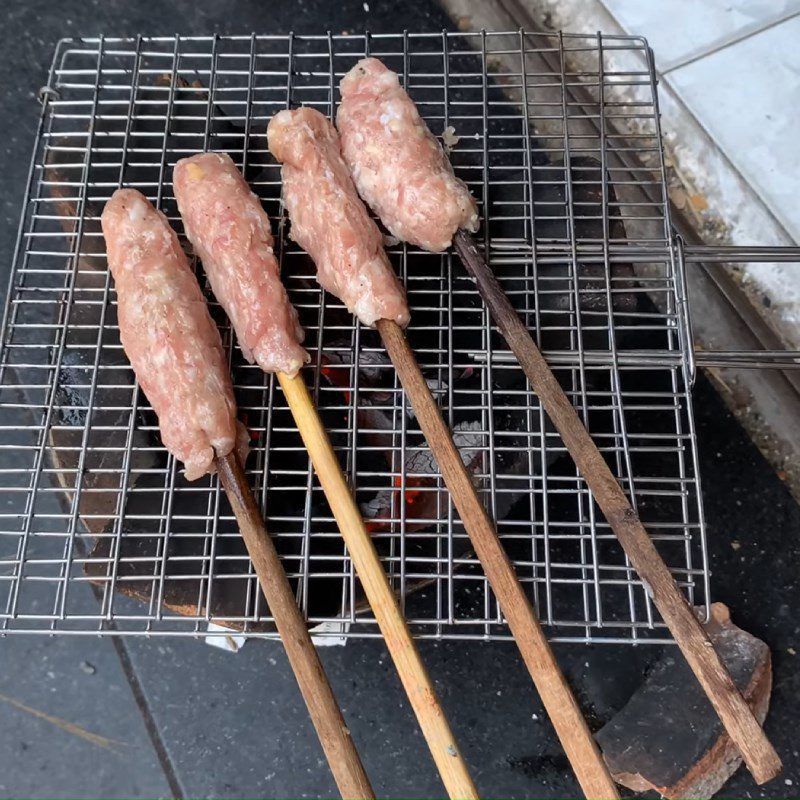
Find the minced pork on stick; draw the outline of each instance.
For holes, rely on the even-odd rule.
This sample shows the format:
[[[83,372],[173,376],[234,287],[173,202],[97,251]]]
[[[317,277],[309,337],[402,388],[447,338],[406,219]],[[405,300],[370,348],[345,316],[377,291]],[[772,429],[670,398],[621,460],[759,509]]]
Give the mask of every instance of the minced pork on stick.
[[[115,280],[121,341],[144,392],[157,414],[163,443],[176,458],[184,463],[188,481],[214,470],[214,457],[228,455],[238,443],[246,450],[247,433],[236,419],[236,406],[227,362],[218,330],[210,316],[206,302],[176,235],[163,214],[156,210],[142,194],[132,189],[118,189],[106,205],[101,218],[110,268]]]

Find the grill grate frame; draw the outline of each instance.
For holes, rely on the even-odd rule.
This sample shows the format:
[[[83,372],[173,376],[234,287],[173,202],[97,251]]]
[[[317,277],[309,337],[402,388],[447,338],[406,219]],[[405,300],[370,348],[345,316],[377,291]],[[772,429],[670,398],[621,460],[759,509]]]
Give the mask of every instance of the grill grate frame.
[[[105,267],[97,217],[103,203],[120,184],[135,186],[157,204],[181,233],[169,178],[176,159],[204,149],[226,150],[242,169],[273,220],[285,283],[304,320],[313,364],[306,373],[360,501],[368,502],[379,488],[407,498],[419,477],[413,467],[427,450],[395,377],[380,392],[352,367],[352,353],[374,360],[382,350],[374,333],[342,317],[340,304],[311,283],[311,265],[288,237],[280,196],[279,170],[266,149],[265,127],[273,112],[305,102],[330,115],[338,98],[337,81],[363,54],[377,55],[398,72],[434,133],[452,124],[460,138],[452,161],[481,202],[483,245],[539,340],[559,343],[545,351],[692,603],[707,604],[709,580],[690,390],[692,359],[669,217],[652,54],[641,37],[445,32],[437,34],[203,37],[62,40],[57,48],[46,89],[6,308],[0,366],[0,420],[5,458],[0,476],[0,633],[36,632],[206,635],[211,619],[258,636],[274,636],[246,554],[230,550],[239,536],[215,477],[189,485],[153,437],[156,420],[131,377],[114,324],[114,290]],[[552,460],[565,451],[529,388],[505,390],[497,384],[516,370],[453,255],[425,254],[394,244],[389,252],[409,291],[416,353],[453,424],[468,405],[477,417],[469,447],[479,464],[476,478],[493,514],[512,493],[523,495],[528,519],[500,519],[499,529],[552,640],[587,642],[666,641],[669,636],[574,467]],[[275,380],[245,363],[217,306],[211,304],[230,357],[240,407],[257,437],[247,469],[273,535],[288,548],[283,559],[309,623],[325,627],[322,635],[379,635],[371,615],[358,608],[357,582]],[[435,498],[434,518],[420,531],[405,502],[376,536],[415,635],[426,638],[508,638],[501,616],[438,478],[425,487]],[[378,395],[391,422],[391,464],[375,469],[371,429],[362,422]],[[519,449],[519,430],[505,431],[497,418],[524,418],[527,474],[505,470],[504,461]],[[575,49],[596,57],[596,71],[570,72],[567,55]],[[331,386],[324,373],[326,359],[347,349],[351,357],[334,369],[347,385]],[[232,587],[242,606],[232,613],[213,613],[214,601]],[[618,296],[647,295],[647,305],[617,310]],[[593,158],[598,165],[577,174],[562,165],[576,158]],[[616,116],[635,120],[639,134],[617,135]],[[118,593],[127,584],[147,587],[145,602]],[[315,611],[314,598],[335,596],[337,610]],[[148,554],[125,554],[132,539],[148,541]],[[468,370],[481,389],[460,389],[459,375]],[[586,187],[601,193],[597,208],[579,199]],[[594,97],[593,106],[572,99],[573,85]],[[598,268],[602,287],[586,282],[586,264]],[[587,297],[605,296],[605,309],[583,307]],[[458,342],[463,330],[480,337],[479,347]],[[613,270],[633,263],[637,283]],[[166,610],[162,603],[171,591],[185,599]],[[145,512],[130,510],[133,496],[147,504]],[[558,70],[542,70],[541,59],[555,60]],[[149,576],[128,573],[145,563]],[[104,510],[86,512],[94,498]]]

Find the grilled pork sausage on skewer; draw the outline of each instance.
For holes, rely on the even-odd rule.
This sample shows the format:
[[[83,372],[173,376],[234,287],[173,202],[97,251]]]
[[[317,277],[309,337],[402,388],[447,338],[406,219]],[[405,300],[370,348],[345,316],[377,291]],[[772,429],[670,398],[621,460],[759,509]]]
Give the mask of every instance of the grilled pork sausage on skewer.
[[[273,252],[273,240],[269,219],[228,154],[203,153],[178,161],[173,174],[174,190],[187,236],[201,260],[215,296],[229,316],[246,359],[251,363],[255,361],[265,372],[279,371],[293,377],[310,358],[300,344],[305,336],[279,276],[279,267]]]
[[[294,111],[282,111],[272,118],[268,127],[269,148],[278,161],[282,162],[283,196],[292,224],[291,237],[308,252],[316,264],[319,283],[345,304],[347,308],[365,324],[372,327],[378,319],[391,319],[403,327],[408,323],[409,313],[404,290],[393,270],[383,246],[383,238],[353,186],[347,167],[341,156],[338,135],[327,119],[312,108],[301,108]]]
[[[185,466],[187,480],[194,480],[213,470],[215,457],[229,454],[239,442],[246,449],[247,432],[236,419],[236,407],[227,363],[218,330],[209,314],[205,300],[176,235],[163,215],[139,192],[131,189],[117,190],[103,209],[101,221],[107,248],[108,262],[116,284],[118,319],[122,344],[141,386],[158,417],[162,440],[167,449]]]
[[[187,478],[196,478],[217,466],[266,599],[340,791],[345,798],[375,797],[324,672],[273,543],[266,530],[234,446],[237,438],[236,404],[219,333],[210,316],[204,299],[176,236],[165,218],[137,191],[121,188],[111,197],[101,216],[110,269],[116,281],[120,338],[141,385],[157,413],[165,446],[179,459],[185,461]]]
[[[457,178],[437,139],[433,136],[399,83],[398,76],[375,58],[365,58],[350,70],[340,83],[342,101],[337,113],[337,125],[341,137],[342,151],[360,195],[377,214],[394,236],[429,251],[440,252],[448,248],[457,229],[477,230],[479,222],[476,202],[463,182]]]

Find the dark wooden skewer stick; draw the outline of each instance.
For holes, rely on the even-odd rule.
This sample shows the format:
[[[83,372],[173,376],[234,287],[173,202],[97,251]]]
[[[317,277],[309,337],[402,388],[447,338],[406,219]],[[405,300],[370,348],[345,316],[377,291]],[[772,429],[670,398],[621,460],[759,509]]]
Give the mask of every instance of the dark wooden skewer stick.
[[[575,698],[561,671],[533,608],[520,583],[474,486],[437,404],[431,393],[403,331],[394,321],[380,320],[376,326],[397,372],[461,519],[541,698],[586,797],[607,800],[619,795]]]
[[[484,259],[471,235],[460,229],[454,237],[454,246],[469,274],[473,277],[494,321],[516,357],[582,475],[636,571],[649,588],[656,606],[756,781],[763,783],[775,777],[782,768],[781,761],[714,648],[710,640],[656,549],[628,499],[512,304]]]
[[[477,790],[469,774],[433,685],[410,633],[364,521],[301,374],[291,377],[279,372],[278,378],[318,477],[396,668],[441,777],[450,797],[459,800],[478,797]]]
[[[319,658],[274,545],[235,452],[217,459],[219,475],[239,525],[241,533],[293,670],[342,798],[375,798],[374,793]]]

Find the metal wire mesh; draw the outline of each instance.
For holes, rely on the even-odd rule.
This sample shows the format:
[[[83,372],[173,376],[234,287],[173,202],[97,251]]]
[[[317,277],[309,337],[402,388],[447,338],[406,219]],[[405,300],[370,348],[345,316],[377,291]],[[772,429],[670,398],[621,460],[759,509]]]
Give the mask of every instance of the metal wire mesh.
[[[0,631],[204,635],[209,620],[261,636],[275,635],[228,505],[213,476],[189,484],[160,444],[155,418],[118,344],[114,287],[108,275],[98,220],[103,204],[119,185],[135,186],[153,200],[182,232],[170,185],[177,159],[208,148],[230,152],[276,224],[284,280],[305,326],[312,363],[306,375],[416,636],[450,638],[506,638],[504,622],[436,472],[413,415],[374,332],[361,327],[313,282],[313,264],[289,239],[280,199],[280,171],[265,147],[268,118],[286,105],[311,104],[330,115],[338,100],[338,79],[364,54],[376,55],[398,72],[434,133],[455,129],[452,163],[480,200],[483,242],[496,272],[526,319],[690,600],[706,603],[708,578],[691,404],[681,275],[675,268],[661,151],[654,72],[645,40],[627,37],[550,36],[519,33],[211,37],[62,40],[57,49],[46,89],[10,286],[0,364],[0,496]],[[455,259],[389,243],[391,258],[407,286],[412,312],[410,338],[514,563],[552,638],[573,641],[656,641],[666,636],[649,599],[568,456]],[[378,635],[277,383],[245,362],[218,307],[211,303],[228,350],[242,417],[253,435],[249,475],[310,624],[351,635]],[[595,56],[595,71],[569,72],[566,55],[575,48]],[[616,118],[635,120],[639,133],[623,138],[615,133]],[[649,70],[625,64],[633,53],[648,58]],[[591,93],[592,105],[572,100],[575,86]]]

